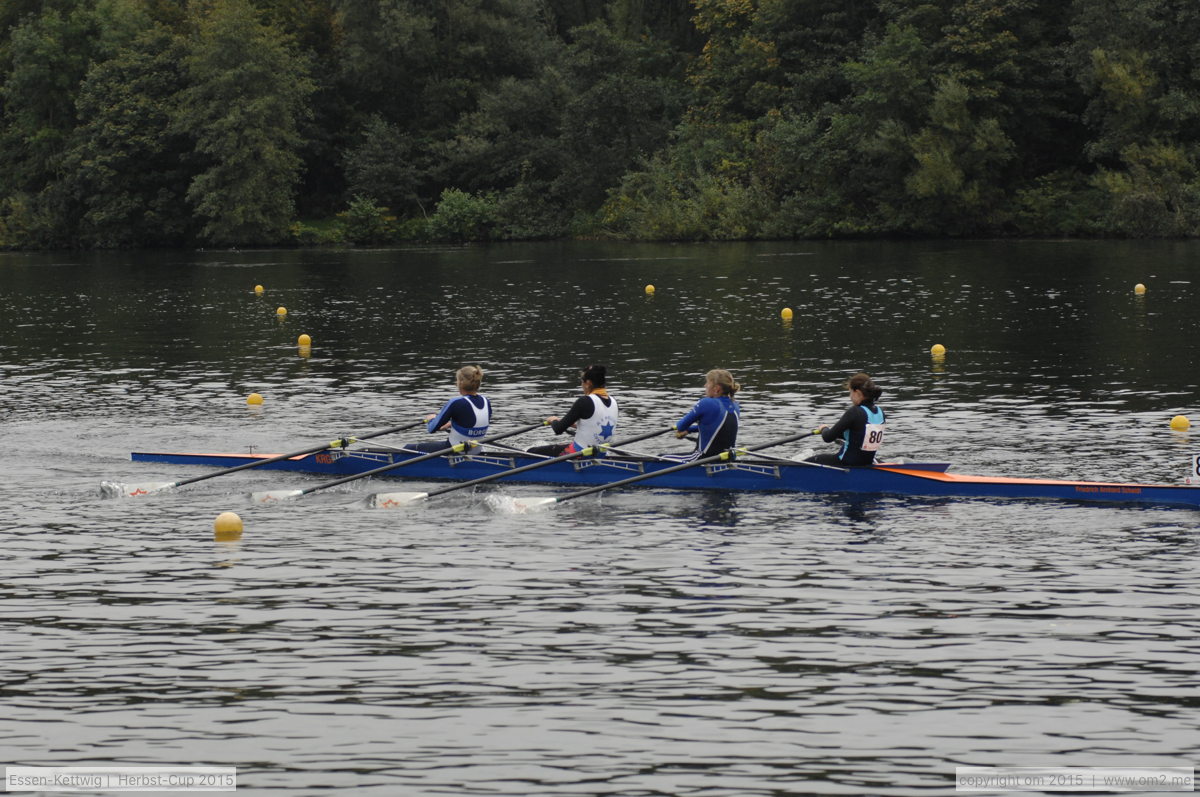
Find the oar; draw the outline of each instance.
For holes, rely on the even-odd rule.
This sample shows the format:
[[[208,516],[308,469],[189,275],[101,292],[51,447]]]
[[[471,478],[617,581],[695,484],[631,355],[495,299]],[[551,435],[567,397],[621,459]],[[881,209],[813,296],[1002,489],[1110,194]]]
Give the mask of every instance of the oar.
[[[777,457],[749,451],[749,449],[738,449],[738,453],[752,453],[753,456],[769,462],[805,466],[828,469],[843,472],[849,472],[849,468],[823,464],[800,459]],[[811,449],[806,449],[806,451],[811,451]]]
[[[376,468],[360,473],[354,474],[301,490],[284,490],[257,492],[251,494],[252,500],[257,503],[270,503],[303,496],[321,490],[359,479],[376,475],[452,453],[461,453],[469,449],[492,441],[515,436],[541,427],[547,424],[543,421],[523,427],[513,431],[485,437],[466,443],[461,443],[436,451]]]
[[[668,474],[699,466],[727,460],[735,457],[738,451],[750,452],[788,443],[805,438],[817,432],[804,432],[754,446],[725,451],[678,465],[605,484],[595,486],[557,497],[543,497],[520,499],[515,499],[513,503],[514,510],[519,513],[545,506],[579,498],[599,492],[643,481]]]
[[[128,497],[139,496],[177,487],[292,458],[319,452],[327,449],[342,447],[356,441],[369,439],[410,429],[423,425],[426,421],[421,420],[354,437],[339,439],[290,453],[281,454],[231,467],[210,473],[173,482],[151,482],[131,484],[104,481],[101,485],[101,494],[108,497]]]
[[[370,498],[370,505],[376,508],[399,508],[425,499],[534,470],[545,466],[579,457],[591,456],[599,449],[608,449],[621,445],[637,442],[675,430],[671,427],[648,433],[613,444],[606,444],[582,449],[578,451],[538,461],[534,463],[502,471],[465,482],[452,485],[426,492],[397,492],[376,494]]]
[[[550,455],[538,454],[530,452],[523,448],[506,444],[494,442],[490,444],[493,448],[505,451],[523,454],[527,456],[531,456],[538,459],[551,459]]]
[[[849,468],[823,464],[800,459],[780,457],[764,454],[760,452],[754,452],[746,448],[738,448],[733,450],[737,455],[748,454],[765,461],[786,464],[822,468],[842,472],[848,472]],[[646,454],[623,450],[615,445],[604,445],[604,449],[624,456],[650,458],[658,461],[678,461],[662,455]],[[820,430],[816,430],[812,434],[818,434]],[[811,448],[805,450],[811,453]]]

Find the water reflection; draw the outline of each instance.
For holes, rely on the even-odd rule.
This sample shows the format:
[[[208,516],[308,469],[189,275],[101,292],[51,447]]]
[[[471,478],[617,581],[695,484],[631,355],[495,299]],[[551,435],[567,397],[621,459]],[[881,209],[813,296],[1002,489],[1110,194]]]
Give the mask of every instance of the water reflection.
[[[740,516],[738,509],[739,496],[735,493],[720,491],[705,491],[699,494],[702,498],[699,504],[695,509],[695,515],[702,526],[731,527],[737,526]]]
[[[838,513],[847,521],[845,528],[858,534],[866,532],[872,536],[883,530],[878,526],[884,512],[901,508],[905,505],[900,499],[865,495],[839,494],[822,500],[829,508]]]

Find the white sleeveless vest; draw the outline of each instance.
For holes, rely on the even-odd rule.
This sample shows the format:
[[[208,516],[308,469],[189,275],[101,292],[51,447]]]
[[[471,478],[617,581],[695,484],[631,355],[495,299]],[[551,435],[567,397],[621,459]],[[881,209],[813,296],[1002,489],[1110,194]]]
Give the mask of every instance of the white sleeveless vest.
[[[589,398],[593,401],[594,409],[591,418],[582,419],[577,422],[574,443],[577,448],[585,448],[600,445],[611,441],[618,419],[618,408],[616,399],[610,396],[610,406],[605,406],[600,397],[594,394],[589,394]]]

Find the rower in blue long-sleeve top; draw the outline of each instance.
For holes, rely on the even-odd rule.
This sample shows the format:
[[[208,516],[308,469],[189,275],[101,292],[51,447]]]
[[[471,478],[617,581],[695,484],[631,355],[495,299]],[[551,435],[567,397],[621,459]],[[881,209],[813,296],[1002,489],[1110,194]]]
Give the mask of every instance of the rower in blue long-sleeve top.
[[[699,439],[695,450],[687,454],[666,455],[673,460],[688,461],[722,452],[736,445],[740,416],[740,405],[732,398],[740,388],[729,371],[722,369],[715,369],[708,372],[705,379],[705,397],[699,400],[684,417],[675,424],[676,436],[682,437],[689,433],[698,433]]]

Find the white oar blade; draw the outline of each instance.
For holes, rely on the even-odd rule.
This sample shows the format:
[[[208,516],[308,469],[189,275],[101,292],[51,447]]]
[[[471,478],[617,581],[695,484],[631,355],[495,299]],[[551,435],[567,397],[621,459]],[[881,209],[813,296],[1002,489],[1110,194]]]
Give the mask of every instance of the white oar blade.
[[[514,498],[493,493],[486,496],[484,500],[485,505],[494,512],[505,514],[524,514],[538,511],[558,501],[554,497],[538,497]]]
[[[267,504],[276,503],[292,499],[299,496],[304,492],[301,490],[294,489],[292,490],[284,490],[255,492],[251,494],[251,499],[254,503]]]
[[[151,482],[130,484],[107,481],[102,481],[101,486],[101,495],[106,498],[137,497],[168,489],[176,485],[175,483],[159,482]]]
[[[389,493],[379,493],[372,496],[369,501],[369,507],[388,509],[400,508],[420,501],[428,497],[428,493],[420,492],[391,492]]]
[[[514,499],[514,508],[517,513],[522,514],[539,511],[557,503],[557,499],[553,497],[529,497],[531,498]]]

